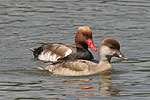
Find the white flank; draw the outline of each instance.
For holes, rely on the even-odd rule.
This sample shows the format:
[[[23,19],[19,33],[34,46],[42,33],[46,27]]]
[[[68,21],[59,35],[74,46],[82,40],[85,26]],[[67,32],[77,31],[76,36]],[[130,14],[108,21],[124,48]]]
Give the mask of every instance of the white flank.
[[[53,56],[52,55],[49,57],[50,59],[51,62],[53,60]]]
[[[51,52],[45,52],[47,53],[42,52],[38,57],[39,60],[48,61],[52,61],[52,62],[56,61],[60,58],[62,57],[58,56],[58,58],[56,54],[51,54]]]
[[[38,57],[39,60],[48,61],[50,61],[51,53],[52,52],[48,52],[46,53],[42,52]]]
[[[70,50],[69,48],[65,54],[65,57],[71,54],[72,52],[71,48]]]
[[[52,61],[57,61],[56,58],[56,54],[53,54],[53,58]]]
[[[38,57],[39,60],[48,61],[58,61],[56,60],[62,57],[59,56],[58,58],[56,54],[52,54],[51,52],[42,52]],[[71,54],[72,52],[71,48],[70,50],[69,48],[65,54],[65,57]]]

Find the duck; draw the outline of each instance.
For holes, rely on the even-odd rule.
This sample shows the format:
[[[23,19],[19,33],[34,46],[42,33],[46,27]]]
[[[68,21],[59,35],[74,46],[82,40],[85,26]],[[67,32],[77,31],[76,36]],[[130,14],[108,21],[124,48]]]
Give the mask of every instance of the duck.
[[[128,60],[128,58],[127,58],[121,53],[120,49],[120,45],[118,41],[112,38],[107,38],[105,39],[104,39],[100,45],[98,54],[99,56],[99,63],[91,62],[93,61],[83,60],[78,60],[80,59],[69,61],[64,61],[64,62],[51,65],[50,65],[46,67],[38,67],[38,69],[43,70],[48,70],[52,75],[63,76],[79,76],[90,75],[102,72],[110,71],[112,69],[112,65],[111,67],[110,62],[112,57],[116,57],[120,58],[124,60]]]
[[[80,59],[90,60],[94,59],[93,55],[92,54],[88,49],[89,46],[92,50],[97,51],[97,49],[95,45],[94,44],[92,37],[92,33],[91,29],[87,26],[82,26],[80,27],[79,27],[76,33],[75,40],[75,44],[63,43],[46,43],[37,48],[31,48],[29,49],[33,52],[34,58],[39,60],[46,61],[55,62],[59,61]]]

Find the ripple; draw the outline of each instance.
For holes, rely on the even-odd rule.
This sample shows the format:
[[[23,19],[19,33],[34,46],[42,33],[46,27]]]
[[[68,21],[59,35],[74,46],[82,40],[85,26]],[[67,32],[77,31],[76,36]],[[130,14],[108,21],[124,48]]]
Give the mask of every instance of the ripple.
[[[149,33],[150,29],[149,16],[150,9],[149,0],[92,0],[94,1],[86,0],[50,0],[3,0],[0,4],[0,52],[0,70],[0,99],[13,100],[33,99],[37,100],[44,99],[42,100],[57,99],[63,100],[70,99],[109,99],[122,100],[135,99],[139,100],[148,98],[150,93],[149,89],[149,85],[150,70],[149,66],[150,62],[149,49]],[[32,52],[29,51],[28,48],[41,46],[39,43],[55,42],[74,43],[74,37],[78,27],[85,25],[88,26],[92,29],[94,42],[98,46],[103,39],[110,37],[114,38],[120,42],[121,46],[121,50],[129,59],[129,61],[125,61],[118,59],[112,59],[113,70],[109,73],[92,75],[90,76],[68,77],[51,76],[48,72],[36,70],[38,66],[45,66],[49,64],[44,62],[32,59],[33,57]],[[98,59],[97,53],[89,49],[95,57],[96,62]]]

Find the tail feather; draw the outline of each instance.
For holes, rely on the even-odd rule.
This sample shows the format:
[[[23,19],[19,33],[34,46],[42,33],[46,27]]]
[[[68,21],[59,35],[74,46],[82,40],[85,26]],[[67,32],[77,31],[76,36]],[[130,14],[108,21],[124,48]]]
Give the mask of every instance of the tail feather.
[[[28,50],[31,50],[33,53],[35,50],[35,48],[31,48]]]
[[[30,48],[31,52],[32,51],[35,58],[39,58],[38,57],[41,53],[43,51],[43,47],[38,47],[40,48]]]

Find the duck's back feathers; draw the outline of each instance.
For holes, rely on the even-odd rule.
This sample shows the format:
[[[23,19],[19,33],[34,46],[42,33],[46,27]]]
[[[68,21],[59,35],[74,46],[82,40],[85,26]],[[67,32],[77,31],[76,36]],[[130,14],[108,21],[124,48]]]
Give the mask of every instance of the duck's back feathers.
[[[57,59],[65,57],[71,54],[72,53],[76,52],[76,48],[75,45],[64,44],[60,43],[46,43],[48,44],[43,44],[42,46],[38,48],[34,48],[30,49],[33,53],[35,58],[40,59],[38,60],[51,61],[54,62],[52,61],[57,61]]]
[[[92,60],[94,58],[90,51],[89,50],[85,50],[84,48],[77,47],[74,45],[69,44],[57,43],[49,43],[45,44],[38,48],[33,48],[29,49],[33,52],[35,58],[36,58],[40,60],[49,61],[55,62],[59,61],[58,62],[62,61],[71,60],[79,59]]]

